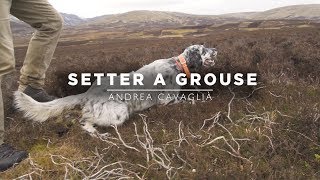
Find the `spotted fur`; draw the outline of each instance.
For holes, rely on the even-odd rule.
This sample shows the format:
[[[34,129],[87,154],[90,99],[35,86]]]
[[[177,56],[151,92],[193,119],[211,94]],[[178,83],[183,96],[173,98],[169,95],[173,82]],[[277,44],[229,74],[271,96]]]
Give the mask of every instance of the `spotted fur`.
[[[119,76],[115,78],[115,86],[108,85],[110,80],[107,76],[103,78],[100,86],[95,84],[86,92],[82,94],[70,96],[43,103],[35,101],[30,97],[19,91],[15,91],[15,103],[17,108],[25,113],[25,117],[40,122],[45,122],[48,118],[60,115],[65,110],[71,109],[78,105],[82,106],[82,117],[80,120],[83,128],[90,133],[93,134],[97,132],[93,125],[103,126],[120,125],[128,119],[132,113],[144,110],[155,105],[166,105],[172,101],[166,100],[160,100],[156,98],[159,93],[170,94],[180,92],[150,92],[152,98],[148,100],[129,100],[129,101],[114,99],[116,100],[110,100],[110,95],[114,95],[123,93],[125,92],[109,92],[113,89],[123,89],[124,87],[116,84],[120,84],[120,78]],[[132,77],[134,73],[140,73],[144,75],[144,86],[127,86],[124,88],[131,89],[180,89],[180,86],[175,83],[175,78],[181,71],[176,64],[177,57],[170,58],[157,60],[141,68],[135,72],[131,73]],[[202,66],[210,66],[214,65],[214,61],[217,54],[216,48],[206,48],[201,45],[194,45],[185,49],[182,54],[186,59],[190,72],[198,72]],[[161,73],[167,85],[154,87],[153,83],[158,73]]]

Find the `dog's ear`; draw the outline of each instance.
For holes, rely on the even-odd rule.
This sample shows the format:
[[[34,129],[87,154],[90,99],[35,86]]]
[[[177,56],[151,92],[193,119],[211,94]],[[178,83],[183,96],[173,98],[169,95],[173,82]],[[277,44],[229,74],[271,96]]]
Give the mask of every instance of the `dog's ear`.
[[[187,64],[190,70],[191,71],[195,72],[196,71],[202,66],[202,62],[201,53],[199,48],[195,48],[190,50],[189,50],[186,55],[187,56],[186,60],[187,58]]]
[[[201,50],[201,55],[206,55],[204,54],[208,53],[207,47],[206,49],[203,45],[201,49],[200,52]]]

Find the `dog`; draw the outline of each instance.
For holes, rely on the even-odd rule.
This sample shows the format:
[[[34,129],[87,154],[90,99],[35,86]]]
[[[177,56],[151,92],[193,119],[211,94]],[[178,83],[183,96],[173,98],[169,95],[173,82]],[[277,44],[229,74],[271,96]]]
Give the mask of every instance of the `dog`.
[[[100,87],[95,81],[93,84],[85,93],[69,96],[44,103],[38,102],[20,91],[16,91],[14,94],[15,102],[17,109],[24,112],[25,117],[38,122],[45,122],[48,118],[60,115],[63,111],[72,109],[80,105],[82,113],[80,123],[83,129],[93,135],[98,133],[94,125],[101,126],[118,126],[124,123],[133,113],[145,110],[155,105],[164,105],[169,104],[172,100],[153,98],[143,100],[137,99],[132,100],[116,99],[111,99],[109,98],[117,93],[123,94],[126,90],[133,89],[137,89],[142,91],[145,89],[153,89],[157,90],[150,93],[150,97],[155,97],[160,93],[166,94],[173,93],[179,94],[180,86],[176,84],[175,79],[179,73],[184,73],[188,76],[192,73],[199,72],[202,67],[210,67],[214,65],[216,60],[217,52],[216,48],[207,48],[202,45],[193,45],[186,48],[182,54],[177,57],[157,60],[149,64],[144,66],[138,70],[130,73],[130,77],[137,73],[143,74],[146,82],[153,81],[160,72],[167,86],[154,86],[153,83],[146,83],[142,86],[134,86],[134,85],[123,87],[116,83],[121,81],[119,76],[114,77],[114,86],[106,85],[110,83],[110,78],[106,77],[102,78]],[[164,89],[172,89],[177,90],[172,92],[168,91],[160,91]],[[112,90],[118,89],[125,88],[124,91],[118,92]]]

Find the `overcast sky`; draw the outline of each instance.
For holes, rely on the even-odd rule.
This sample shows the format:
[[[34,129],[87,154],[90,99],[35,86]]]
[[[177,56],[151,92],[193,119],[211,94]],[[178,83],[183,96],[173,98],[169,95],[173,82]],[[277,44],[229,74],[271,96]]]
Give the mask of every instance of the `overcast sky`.
[[[49,0],[57,10],[61,12],[75,14],[81,17],[85,17],[85,18],[98,16],[108,14],[113,14],[126,12],[134,10],[147,10],[170,11],[182,12],[194,14],[199,14],[214,15],[228,13],[238,12],[261,11],[283,6],[301,4],[320,4],[320,0]]]

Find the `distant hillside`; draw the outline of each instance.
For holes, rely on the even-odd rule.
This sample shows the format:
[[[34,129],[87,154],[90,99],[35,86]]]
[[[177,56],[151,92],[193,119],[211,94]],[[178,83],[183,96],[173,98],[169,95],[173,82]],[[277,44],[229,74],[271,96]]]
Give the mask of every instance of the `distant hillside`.
[[[152,11],[143,10],[139,11],[133,11],[120,14],[106,15],[88,19],[83,19],[75,15],[62,13],[63,19],[64,17],[65,28],[77,29],[80,31],[96,29],[101,31],[118,30],[124,30],[128,31],[133,30],[160,29],[177,27],[190,26],[217,25],[232,23],[237,23],[249,20],[310,20],[320,22],[320,4],[310,4],[308,5],[299,5],[283,7],[278,8],[262,12],[247,12],[235,13],[220,15],[196,15],[174,12]],[[24,35],[32,32],[31,28],[17,19],[12,18],[12,28],[14,33],[18,33],[24,36]]]
[[[62,16],[64,20],[65,25],[70,26],[75,26],[85,22],[86,20],[77,16],[78,15],[71,14],[61,13]]]
[[[261,20],[261,19],[265,20],[278,19],[283,19],[302,20],[307,20],[305,19],[312,20],[320,20],[320,4],[312,4],[308,5],[299,5],[283,7],[270,10],[252,15],[248,17],[252,19],[257,19]]]
[[[88,20],[86,24],[89,25],[99,26],[104,25],[115,28],[119,28],[123,27],[128,28],[141,28],[148,27],[155,28],[159,27],[188,26],[197,26],[204,25],[221,23],[230,22],[236,22],[241,19],[235,17],[231,17],[200,15],[194,15],[182,13],[174,12],[150,11],[143,10],[141,11],[133,11],[121,14],[107,15],[93,18]]]
[[[281,19],[294,20],[314,20],[319,21],[320,19],[320,4],[309,4],[307,5],[296,5],[277,8],[262,12],[256,12],[238,13],[234,13],[222,15],[222,16],[229,17],[235,17],[253,20],[277,20]]]
[[[260,12],[240,12],[238,13],[231,13],[219,15],[219,16],[226,17],[230,17],[244,19],[251,19],[250,16],[253,16],[257,14],[258,13]]]
[[[320,4],[311,4],[307,5],[298,5],[282,7],[262,12],[244,12],[227,14],[219,15],[196,15],[174,12],[152,11],[148,11],[144,10],[140,11],[133,11],[125,13],[120,14],[108,15],[97,17],[89,19],[84,23],[87,27],[111,28],[119,28],[134,29],[157,28],[179,27],[184,26],[195,26],[223,24],[245,21],[246,20],[309,20],[320,21]]]

